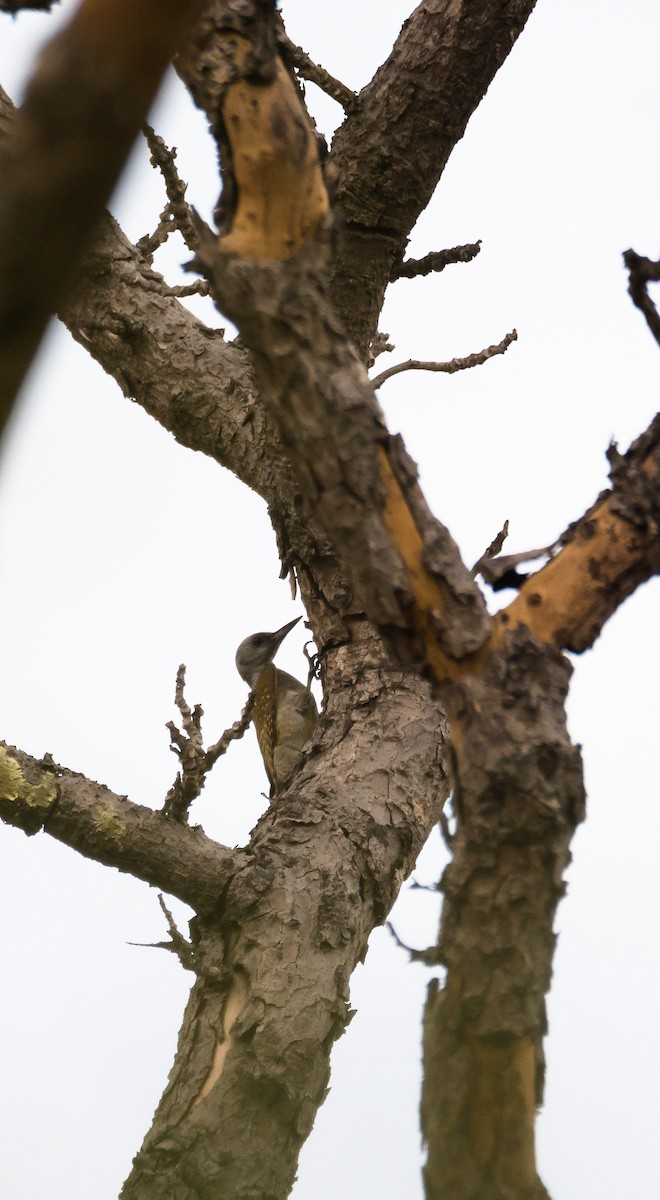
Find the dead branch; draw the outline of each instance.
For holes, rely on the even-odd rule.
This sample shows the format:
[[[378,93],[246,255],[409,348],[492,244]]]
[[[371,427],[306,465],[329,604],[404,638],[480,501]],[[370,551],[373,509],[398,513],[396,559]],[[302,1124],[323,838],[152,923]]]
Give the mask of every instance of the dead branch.
[[[319,64],[315,63],[304,50],[292,41],[284,34],[282,40],[286,53],[292,64],[297,70],[301,77],[316,85],[340,105],[348,113],[357,98],[357,94],[344,84],[333,76]]]
[[[372,340],[369,349],[369,353],[367,365],[370,369],[374,364],[377,358],[383,353],[391,353],[395,348],[394,344],[389,342],[389,334],[384,332],[378,331]]]
[[[251,692],[238,721],[232,724],[206,752],[205,757],[205,766],[208,772],[220,756],[224,754],[233,740],[241,739],[251,723],[254,700],[254,693]]]
[[[656,282],[660,280],[660,260],[656,261],[640,256],[630,249],[623,253],[624,262],[629,272],[629,283],[628,290],[632,300],[644,315],[650,330],[657,343],[660,345],[660,316],[648,293],[647,287],[650,282]]]
[[[177,226],[168,203],[161,213],[157,227],[152,234],[143,235],[135,244],[138,251],[151,263],[155,251],[166,242],[170,234],[176,230]]]
[[[517,340],[517,331],[514,329],[505,336],[500,343],[487,347],[481,351],[462,358],[455,358],[447,362],[433,362],[410,359],[388,368],[371,380],[374,390],[378,390],[386,380],[398,374],[408,370],[424,370],[451,374],[483,364],[489,359],[497,355],[503,354],[513,342]]]
[[[50,317],[62,304],[75,277],[83,251],[90,238],[158,88],[163,72],[198,14],[200,0],[183,5],[177,0],[118,0],[110,6],[97,0],[83,0],[72,21],[54,37],[42,54],[22,107],[2,143],[0,218],[0,431]],[[103,150],[98,150],[101,130]]]
[[[508,535],[509,529],[509,521],[506,519],[502,528],[491,542],[487,548],[477,561],[472,569],[472,575],[476,576],[479,572],[480,565],[483,560],[487,560],[499,554]]]
[[[206,280],[199,279],[188,285],[171,285],[163,288],[163,295],[166,295],[177,298],[183,298],[194,295],[198,295],[204,297],[210,294],[208,284]]]
[[[436,944],[422,950],[414,948],[404,943],[397,933],[392,922],[387,920],[386,927],[398,947],[407,953],[411,962],[420,962],[429,967],[440,965],[442,961],[438,954],[438,948]]]
[[[180,232],[188,248],[194,253],[197,244],[195,229],[190,206],[185,199],[187,187],[180,178],[176,166],[176,149],[167,147],[164,141],[146,121],[143,126],[143,132],[149,147],[151,164],[159,169],[164,181],[169,204],[168,209],[176,227]]]
[[[184,696],[186,665],[181,664],[177,672],[175,692],[175,702],[181,714],[183,729],[179,729],[172,720],[165,725],[170,734],[172,750],[178,755],[181,768],[167,794],[162,810],[163,814],[181,823],[185,823],[191,803],[200,795],[209,772],[220,756],[225,753],[232,741],[242,737],[250,723],[254,700],[251,694],[238,721],[228,728],[208,750],[204,750],[201,726],[203,710],[199,703],[191,710]]]
[[[481,250],[481,239],[473,244],[466,244],[443,250],[430,253],[419,259],[407,259],[395,265],[392,270],[391,279],[423,277],[433,272],[441,272],[448,265],[458,263],[466,263],[473,260]]]
[[[545,558],[553,553],[557,547],[554,543],[544,547],[502,556],[496,553],[489,555],[488,552],[479,559],[472,570],[473,576],[481,574],[486,583],[495,591],[501,590],[505,588],[519,588],[531,576],[518,572],[517,567],[522,564],[530,562],[539,558]]]

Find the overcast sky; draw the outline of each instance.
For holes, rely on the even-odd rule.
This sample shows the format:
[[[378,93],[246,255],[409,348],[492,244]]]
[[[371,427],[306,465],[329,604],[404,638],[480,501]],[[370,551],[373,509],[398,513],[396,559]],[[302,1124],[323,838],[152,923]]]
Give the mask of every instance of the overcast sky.
[[[472,563],[509,518],[511,551],[549,543],[606,485],[605,449],[613,437],[623,448],[647,426],[657,407],[660,354],[627,295],[621,254],[628,246],[656,258],[660,250],[657,54],[660,10],[654,0],[543,0],[454,153],[438,192],[411,238],[410,254],[483,239],[477,261],[392,287],[381,324],[397,347],[376,369],[407,358],[446,359],[476,351],[516,326],[520,339],[505,356],[457,376],[406,373],[384,384],[381,395],[391,429],[401,431],[420,467],[427,498]],[[187,663],[189,700],[203,703],[209,742],[237,717],[246,694],[232,662],[238,641],[258,628],[276,628],[298,613],[280,570],[265,505],[210,460],[183,448],[123,395],[60,327],[53,328],[27,387],[0,468],[0,738],[95,778],[135,801],[159,807],[176,771],[164,725],[173,715],[175,669]],[[562,903],[550,1018],[546,1105],[539,1124],[539,1168],[554,1200],[657,1200],[660,1190],[656,1148],[660,1081],[659,986],[658,587],[654,580],[623,606],[592,651],[576,662],[570,705],[571,732],[584,747],[589,819],[576,838],[567,899]],[[163,938],[163,921],[153,890],[50,841],[0,827],[0,944],[5,973],[0,998],[0,1194],[4,1200],[115,1200],[165,1084],[190,981],[170,954],[129,945]],[[411,964],[380,930],[351,990],[358,1014],[334,1053],[332,1090],[301,1160],[294,1200],[421,1198],[418,1119],[420,1013],[429,972]],[[289,34],[335,75],[358,90],[386,55],[413,3],[284,3]],[[263,769],[252,731],[217,766],[191,817],[222,842],[243,843],[265,803]],[[213,147],[181,85],[170,79],[152,117],[158,132],[177,148],[190,199],[208,219],[217,193]],[[55,29],[53,16],[0,17],[0,82],[17,101],[37,45]],[[165,195],[140,146],[112,207],[130,237],[154,229]],[[393,916],[403,940],[421,947],[434,938],[439,903],[417,890],[402,897]],[[308,86],[308,100],[328,136],[342,117],[338,107]],[[304,630],[296,629],[277,661],[302,676]],[[445,858],[434,838],[417,873],[428,882],[438,878]],[[188,252],[177,242],[156,263],[175,283]],[[209,322],[227,324],[205,306],[197,309]]]

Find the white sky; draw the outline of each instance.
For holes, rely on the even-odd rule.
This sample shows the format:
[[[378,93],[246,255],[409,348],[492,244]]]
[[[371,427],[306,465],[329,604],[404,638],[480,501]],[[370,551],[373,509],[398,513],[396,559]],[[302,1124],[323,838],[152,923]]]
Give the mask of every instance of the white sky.
[[[549,542],[589,504],[606,481],[605,447],[615,437],[623,449],[648,423],[657,407],[660,355],[626,293],[621,251],[659,254],[657,53],[660,10],[652,0],[623,5],[607,0],[543,0],[452,157],[439,192],[411,237],[411,254],[483,239],[477,262],[392,288],[381,324],[398,347],[376,369],[409,357],[443,359],[480,349],[516,326],[520,339],[504,357],[454,377],[408,373],[383,385],[387,417],[420,463],[426,495],[472,562],[509,517],[511,551]],[[190,700],[203,702],[209,741],[237,717],[246,694],[232,663],[237,642],[257,628],[276,628],[299,611],[282,581],[264,504],[210,461],[183,448],[128,400],[62,329],[53,329],[27,389],[0,471],[1,668],[0,735],[36,755],[45,752],[139,802],[159,806],[176,770],[166,734],[178,662],[187,662]],[[593,651],[577,662],[570,709],[572,731],[584,747],[590,816],[576,839],[569,894],[561,907],[550,1021],[546,1106],[539,1125],[539,1168],[554,1200],[658,1200],[660,1176],[654,1144],[659,1110],[658,792],[655,753],[658,722],[658,586],[654,581],[622,607]],[[49,839],[0,829],[0,946],[6,975],[0,998],[0,1193],[5,1200],[115,1200],[166,1080],[190,980],[168,954],[127,944],[164,937],[156,896],[146,885],[87,861]],[[331,1093],[303,1155],[294,1200],[420,1198],[418,1125],[419,1023],[427,977],[379,930],[351,991],[358,1015],[335,1051]],[[294,0],[283,7],[290,34],[339,78],[358,89],[385,56],[413,2],[312,4]],[[263,804],[264,774],[252,732],[218,765],[192,815],[211,835],[232,844],[245,841]],[[213,148],[180,85],[170,81],[153,116],[158,131],[178,152],[191,199],[208,218],[216,191]],[[36,45],[55,28],[53,18],[26,13],[0,24],[0,81],[16,100]],[[154,227],[165,197],[141,147],[113,208],[134,239]],[[403,940],[422,946],[433,939],[438,901],[416,891],[398,903],[394,918]],[[280,659],[301,675],[304,631],[295,631]],[[336,105],[308,91],[325,132],[340,118]],[[434,839],[418,875],[437,879],[444,857]],[[160,260],[172,280],[186,253],[178,244]]]

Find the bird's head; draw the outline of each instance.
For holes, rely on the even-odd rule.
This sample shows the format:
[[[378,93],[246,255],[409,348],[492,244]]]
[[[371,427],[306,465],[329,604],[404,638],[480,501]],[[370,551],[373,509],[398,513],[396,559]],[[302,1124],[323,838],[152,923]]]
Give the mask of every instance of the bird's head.
[[[240,643],[236,655],[236,666],[239,673],[251,688],[255,687],[261,673],[265,666],[272,661],[281,643],[290,631],[302,618],[298,617],[275,632],[258,632],[249,636]]]

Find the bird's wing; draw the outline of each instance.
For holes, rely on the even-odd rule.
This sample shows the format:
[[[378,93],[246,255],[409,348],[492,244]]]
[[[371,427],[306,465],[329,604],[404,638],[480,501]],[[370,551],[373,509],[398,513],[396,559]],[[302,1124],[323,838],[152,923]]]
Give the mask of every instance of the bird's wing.
[[[276,669],[272,663],[268,663],[260,675],[254,690],[255,698],[253,714],[253,720],[261,753],[272,790],[275,786],[273,757],[276,711]]]

